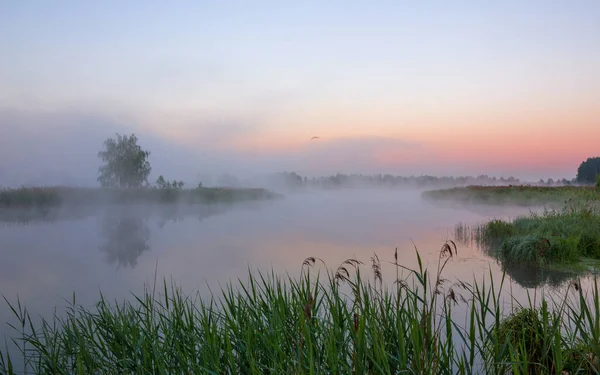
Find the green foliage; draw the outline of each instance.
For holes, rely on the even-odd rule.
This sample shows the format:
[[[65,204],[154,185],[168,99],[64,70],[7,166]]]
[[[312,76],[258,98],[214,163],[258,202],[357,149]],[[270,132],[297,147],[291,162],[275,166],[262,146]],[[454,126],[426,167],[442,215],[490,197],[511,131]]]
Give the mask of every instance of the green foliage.
[[[596,177],[596,189],[599,190],[600,190],[600,175],[599,173]]]
[[[595,184],[597,177],[600,173],[600,157],[592,157],[581,163],[577,170],[577,174],[576,178],[578,182],[582,183]]]
[[[56,188],[31,188],[9,189],[2,188],[0,191],[0,207],[10,209],[26,209],[40,207],[57,207],[62,203],[62,199]]]
[[[134,188],[138,188],[147,183],[147,179],[151,171],[151,167],[148,159],[150,152],[143,150],[137,143],[137,137],[133,134],[129,136],[125,135],[116,134],[116,138],[108,138],[104,143],[104,149],[97,154],[104,164],[99,167],[99,175],[98,179],[102,187]]]
[[[485,235],[489,237],[507,237],[513,235],[515,232],[515,228],[511,224],[501,220],[491,220],[485,227]]]
[[[397,273],[402,269],[408,274],[385,287],[378,256],[372,258],[373,281],[362,277],[361,261],[349,258],[333,272],[326,269],[326,278],[319,272],[311,273],[311,268],[318,266],[319,258],[306,258],[299,279],[249,272],[248,281],[227,285],[217,294],[204,299],[186,295],[175,285],[152,286],[128,302],[112,303],[102,297],[93,307],[76,305],[74,297],[65,314],[56,314],[38,325],[19,301],[9,305],[19,323],[13,326],[16,336],[12,342],[22,350],[18,357],[0,349],[0,374],[15,374],[14,363],[27,363],[31,374],[400,374],[533,374],[590,373],[599,354],[600,312],[597,280],[585,292],[579,283],[571,283],[563,300],[552,300],[552,306],[542,297],[541,308],[532,303],[505,318],[500,307],[505,303],[502,280],[498,288],[493,282],[473,285],[462,282],[451,284],[442,276],[444,267],[456,254],[455,249],[447,243],[442,249],[436,274],[428,272],[417,253],[419,269],[408,269],[394,262]]]
[[[480,244],[499,247],[496,251],[491,251],[503,261],[509,263],[528,263],[540,265],[546,265],[562,263],[573,263],[584,257],[600,259],[600,209],[596,206],[589,204],[571,202],[561,209],[548,210],[540,215],[534,214],[524,217],[520,217],[510,222],[495,220],[490,222],[475,230],[473,235]],[[461,228],[459,233],[464,233],[465,229]]]
[[[526,367],[526,373],[539,373],[539,366],[547,369],[551,369],[556,356],[552,349],[557,349],[551,344],[554,339],[552,333],[558,328],[552,326],[552,322],[548,319],[549,313],[547,303],[543,303],[541,308],[535,308],[529,307],[520,309],[515,313],[504,319],[497,328],[495,332],[499,344],[510,345],[515,349],[510,355],[506,355],[504,359],[509,362],[511,359],[523,359],[527,358],[530,363],[521,363],[521,367]],[[560,351],[561,342],[559,338],[558,347]]]

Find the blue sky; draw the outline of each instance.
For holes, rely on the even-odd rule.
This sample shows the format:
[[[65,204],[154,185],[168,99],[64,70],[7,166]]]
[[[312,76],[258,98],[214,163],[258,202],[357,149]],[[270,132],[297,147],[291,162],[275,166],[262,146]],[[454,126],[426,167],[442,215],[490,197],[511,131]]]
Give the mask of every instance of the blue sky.
[[[249,162],[288,161],[290,165],[267,163],[271,169],[293,169],[318,172],[314,167],[299,163],[312,151],[305,138],[318,134],[333,144],[350,144],[347,154],[361,144],[373,144],[372,139],[388,138],[392,144],[418,143],[430,153],[407,150],[400,158],[411,160],[411,165],[394,160],[398,147],[388,151],[365,146],[365,154],[353,156],[363,161],[361,172],[386,169],[397,173],[421,171],[425,173],[459,172],[563,175],[576,168],[577,161],[596,149],[589,136],[599,136],[597,100],[600,95],[600,1],[419,1],[320,1],[291,2],[275,1],[12,1],[0,0],[0,110],[37,118],[36,126],[44,126],[43,115],[102,117],[129,130],[182,147]],[[503,165],[499,158],[527,147],[539,147],[539,158],[524,166],[511,159]],[[565,163],[560,165],[542,147],[544,137],[565,152]],[[357,160],[349,160],[328,166],[331,171],[349,172]],[[93,121],[76,125],[102,135],[102,126]],[[493,147],[498,150],[482,161],[477,152]],[[451,137],[456,147],[445,146]],[[0,129],[8,127],[0,117]],[[565,124],[576,130],[567,133]]]

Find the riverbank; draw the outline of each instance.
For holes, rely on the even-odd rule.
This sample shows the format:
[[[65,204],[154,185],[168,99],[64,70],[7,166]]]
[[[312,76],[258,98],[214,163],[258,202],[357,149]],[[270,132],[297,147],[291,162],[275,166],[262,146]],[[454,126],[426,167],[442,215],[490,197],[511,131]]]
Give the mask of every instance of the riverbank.
[[[113,188],[46,187],[29,187],[31,188],[0,189],[0,208],[9,209],[46,209],[66,206],[70,207],[115,204],[168,203],[200,204],[207,203],[228,203],[244,201],[274,199],[282,196],[261,188],[232,188],[210,187],[199,187],[191,189],[175,188],[129,188],[125,189]]]
[[[232,373],[255,374],[304,373],[377,374],[407,372],[427,374],[514,373],[575,373],[581,370],[588,372],[596,365],[600,350],[597,345],[599,306],[598,290],[596,281],[588,292],[577,281],[570,284],[562,300],[534,302],[510,315],[502,314],[501,297],[506,294],[501,283],[470,284],[460,281],[452,283],[443,277],[444,266],[458,254],[451,241],[442,247],[439,266],[433,273],[423,269],[409,270],[396,263],[396,282],[384,286],[379,257],[374,256],[368,266],[356,259],[348,259],[334,270],[323,272],[323,266],[317,258],[305,259],[300,279],[280,278],[273,274],[250,274],[247,281],[230,285],[208,299],[189,297],[175,285],[155,283],[130,302],[113,303],[101,297],[93,308],[71,304],[63,318],[51,317],[39,324],[17,301],[10,306],[21,326],[15,326],[16,344],[24,350],[19,357],[9,357],[5,351],[0,352],[0,373],[12,374],[11,364],[27,362],[34,374],[61,373]]]
[[[447,189],[431,190],[422,193],[422,197],[427,200],[442,202],[454,202],[470,204],[505,205],[505,204],[525,206],[560,205],[569,200],[580,201],[600,201],[600,190],[592,186],[565,186],[553,187],[521,185],[513,185],[509,186],[471,186]]]

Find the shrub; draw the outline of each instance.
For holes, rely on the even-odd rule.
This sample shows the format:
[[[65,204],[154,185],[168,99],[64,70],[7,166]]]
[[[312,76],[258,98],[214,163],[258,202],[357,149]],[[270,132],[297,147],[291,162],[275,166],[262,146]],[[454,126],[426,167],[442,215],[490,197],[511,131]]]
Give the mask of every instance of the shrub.
[[[501,253],[504,260],[510,263],[543,263],[551,247],[550,242],[544,237],[537,235],[524,235],[520,236],[514,236],[506,239],[502,245]]]
[[[552,330],[551,324],[549,323],[547,305],[544,303],[541,308],[537,309],[533,308],[523,308],[502,321],[496,330],[496,338],[499,345],[511,345],[515,350],[511,355],[513,360],[519,360],[525,358],[529,359],[528,373],[537,373],[536,367],[542,365],[547,369],[552,368],[552,346],[545,345],[544,340]]]

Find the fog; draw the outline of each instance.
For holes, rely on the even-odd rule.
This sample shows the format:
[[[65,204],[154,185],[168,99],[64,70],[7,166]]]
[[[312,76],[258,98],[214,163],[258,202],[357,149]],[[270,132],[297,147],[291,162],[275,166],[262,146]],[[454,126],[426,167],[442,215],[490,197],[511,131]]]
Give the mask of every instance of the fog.
[[[58,110],[28,110],[17,108],[0,108],[0,179],[0,186],[45,185],[97,186],[98,154],[104,141],[116,133],[137,135],[141,146],[152,153],[149,159],[152,166],[151,183],[161,174],[168,179],[183,180],[189,187],[201,182],[207,185],[216,185],[234,175],[240,184],[255,186],[268,184],[273,174],[286,171],[312,177],[334,175],[338,173],[357,174],[375,174],[455,176],[489,174],[485,169],[449,164],[423,145],[406,140],[373,136],[327,138],[310,141],[309,133],[303,147],[268,151],[262,150],[260,135],[253,133],[251,125],[243,125],[251,119],[223,118],[187,120],[186,126],[181,126],[183,120],[166,116],[151,121],[128,112],[113,110],[66,109]],[[522,173],[519,175],[536,183],[539,179],[539,175]],[[396,166],[380,163],[382,159],[392,158],[398,161]],[[234,144],[246,141],[250,148],[239,148]],[[551,178],[573,177],[557,174]],[[509,174],[497,174],[508,178]]]
[[[151,152],[150,159],[153,170],[151,182],[161,173],[172,179],[183,180],[191,184],[198,182],[207,175],[219,176],[225,173],[241,173],[241,169],[231,157],[217,152],[207,152],[201,148],[192,150],[147,131],[140,132],[134,119],[121,114],[113,116],[73,111],[44,111],[4,110],[0,112],[0,158],[4,161],[0,168],[0,186],[41,185],[99,186],[96,180],[100,163],[97,154],[103,146],[103,141],[116,133],[125,134],[136,133],[140,139],[140,145]]]
[[[304,259],[310,256],[320,257],[332,268],[348,258],[356,257],[366,263],[375,252],[383,260],[391,260],[396,247],[406,265],[416,265],[415,245],[428,263],[437,261],[437,252],[445,241],[453,238],[454,225],[459,222],[476,223],[495,217],[508,217],[528,212],[527,210],[507,207],[501,210],[478,210],[436,206],[421,201],[419,190],[401,191],[364,190],[292,193],[280,200],[223,206],[209,211],[173,206],[150,210],[145,206],[104,207],[96,212],[76,218],[58,218],[51,222],[32,222],[25,224],[6,222],[0,224],[0,234],[3,259],[0,268],[0,283],[4,295],[13,299],[18,295],[35,309],[50,309],[75,291],[81,301],[92,303],[101,289],[107,296],[126,297],[130,291],[139,291],[145,282],[153,279],[157,263],[158,277],[171,279],[193,290],[197,288],[206,291],[206,285],[214,286],[245,275],[248,266],[264,271],[272,269],[281,274],[297,274]],[[476,248],[460,244],[458,260],[449,269],[449,275],[468,279],[492,266],[498,269],[494,261]]]
[[[509,218],[529,213],[530,208],[435,203],[421,199],[423,190],[472,184],[503,185],[529,182],[508,175],[495,177],[473,173],[471,177],[457,178],[459,171],[476,172],[467,168],[424,168],[421,163],[438,164],[423,145],[398,139],[388,139],[370,136],[309,141],[302,149],[270,153],[252,152],[222,147],[228,136],[255,137],[236,121],[197,123],[202,137],[183,140],[170,136],[168,130],[151,130],[138,118],[122,113],[83,111],[31,111],[14,109],[0,111],[0,187],[43,186],[97,187],[99,160],[97,156],[105,139],[116,134],[137,134],[141,147],[150,151],[151,185],[160,174],[169,180],[184,180],[186,187],[213,186],[262,187],[284,195],[281,199],[230,204],[192,205],[184,203],[110,204],[105,202],[84,207],[64,205],[45,212],[43,216],[28,211],[0,209],[0,249],[3,257],[0,263],[0,293],[12,302],[20,299],[32,316],[53,314],[56,308],[61,312],[75,294],[77,304],[92,307],[101,294],[110,300],[121,301],[141,292],[156,280],[176,283],[187,293],[197,292],[206,299],[227,283],[246,278],[248,272],[274,272],[279,275],[299,276],[303,262],[308,257],[319,257],[327,266],[317,265],[318,272],[332,271],[349,257],[363,262],[362,268],[369,276],[371,257],[377,254],[382,263],[383,279],[391,283],[395,277],[395,268],[390,264],[397,249],[401,265],[417,268],[417,250],[426,267],[437,267],[441,245],[454,238],[455,224],[475,225],[496,218]],[[561,286],[570,275],[565,273],[534,270],[522,267],[504,268],[484,250],[471,243],[457,242],[458,254],[447,266],[443,276],[450,280],[470,281],[491,275],[498,280],[506,270],[514,298],[524,299],[529,288]],[[374,168],[379,158],[390,154],[409,163],[396,171]],[[0,322],[14,322],[9,306],[0,305]],[[7,325],[0,326],[0,337],[15,334]]]
[[[360,259],[362,274],[371,279],[370,258],[376,253],[381,261],[384,280],[392,284],[396,270],[391,264],[396,248],[400,264],[417,269],[416,249],[429,269],[437,267],[440,248],[448,240],[454,240],[454,228],[457,223],[476,224],[495,218],[508,218],[528,213],[530,209],[509,207],[438,205],[421,200],[421,188],[394,189],[362,187],[358,189],[313,189],[287,190],[283,199],[211,206],[167,205],[121,205],[97,207],[80,215],[55,215],[51,221],[33,220],[26,222],[0,221],[0,247],[3,257],[0,267],[0,293],[13,303],[18,298],[32,316],[50,316],[57,310],[60,316],[75,294],[77,303],[92,309],[101,294],[110,301],[123,301],[154,285],[154,280],[177,283],[187,295],[198,292],[205,299],[231,281],[245,280],[249,272],[274,272],[278,275],[298,277],[306,257],[317,257],[323,260],[331,272],[347,258]],[[458,243],[458,254],[447,266],[443,276],[450,281],[489,278],[490,270],[496,282],[502,277],[502,267],[481,249],[468,243]],[[514,297],[524,302],[527,289],[545,285],[556,286],[564,282],[569,275],[542,273],[526,269],[509,269],[508,280]],[[6,304],[0,304],[0,321],[14,323],[14,318]],[[8,325],[1,325],[0,336],[16,334]],[[315,271],[325,273],[324,267],[318,264]],[[503,303],[509,304],[507,295]]]

